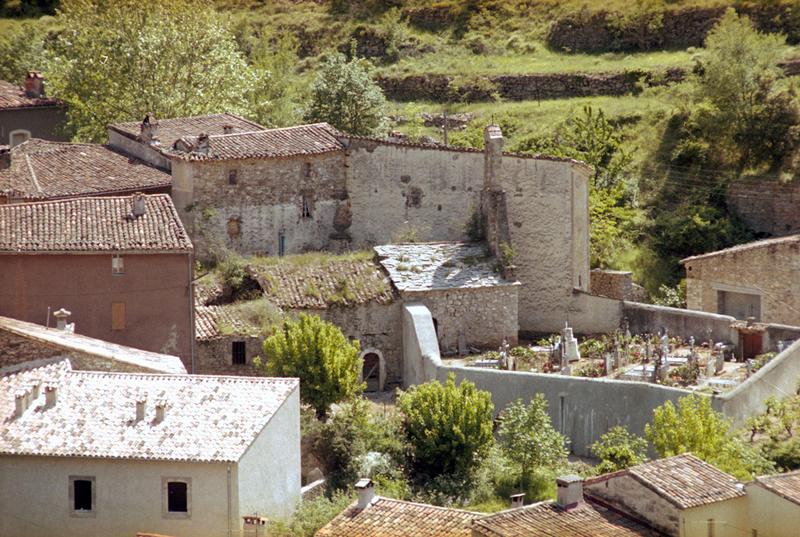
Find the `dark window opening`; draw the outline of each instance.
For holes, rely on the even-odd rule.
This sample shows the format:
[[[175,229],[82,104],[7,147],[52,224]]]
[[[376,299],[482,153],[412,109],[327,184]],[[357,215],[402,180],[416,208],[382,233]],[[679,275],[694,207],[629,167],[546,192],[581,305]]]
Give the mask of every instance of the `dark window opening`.
[[[306,162],[308,163],[305,163],[304,170],[305,177],[311,177],[312,170],[312,166],[310,162]]]
[[[238,183],[238,170],[234,169],[233,170],[229,170],[228,175],[228,181],[230,185],[234,185]]]
[[[301,214],[302,218],[312,218],[311,204],[309,198],[303,194],[302,199],[302,212]]]
[[[279,232],[278,239],[278,255],[280,256],[284,256],[285,254],[285,245],[286,247],[285,240],[285,235],[283,232]]]
[[[184,513],[188,512],[188,490],[187,483],[183,482],[168,482],[167,486],[168,490],[168,512],[179,512]]]
[[[379,390],[380,386],[380,357],[375,353],[368,353],[363,358],[362,376],[363,380],[367,385],[365,391],[368,392],[375,392]]]
[[[239,341],[233,341],[232,344],[232,361],[233,365],[246,365],[246,349],[245,342]]]
[[[92,482],[89,480],[76,480],[73,481],[74,502],[73,509],[76,511],[92,511]]]

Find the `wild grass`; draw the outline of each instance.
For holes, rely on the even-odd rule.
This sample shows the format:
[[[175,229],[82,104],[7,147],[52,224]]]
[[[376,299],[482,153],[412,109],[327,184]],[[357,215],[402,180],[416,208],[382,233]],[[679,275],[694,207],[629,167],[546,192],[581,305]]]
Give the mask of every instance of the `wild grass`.
[[[352,261],[364,261],[371,260],[374,256],[373,250],[358,250],[339,254],[334,254],[326,252],[309,252],[301,254],[288,255],[284,256],[261,256],[248,258],[247,262],[257,267],[262,266],[266,267],[280,265],[305,266],[323,266],[329,263]]]

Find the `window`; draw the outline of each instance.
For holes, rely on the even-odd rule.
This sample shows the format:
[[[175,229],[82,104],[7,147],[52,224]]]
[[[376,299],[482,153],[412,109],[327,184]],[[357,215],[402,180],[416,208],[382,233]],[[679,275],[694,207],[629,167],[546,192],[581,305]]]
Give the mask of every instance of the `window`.
[[[124,274],[124,259],[118,256],[114,256],[112,259],[112,274]]]
[[[241,341],[233,341],[232,344],[232,365],[246,365],[246,347],[245,342]]]
[[[111,318],[112,330],[125,330],[126,326],[125,303],[117,302],[113,302],[111,305]]]
[[[310,162],[306,162],[304,166],[304,173],[305,177],[311,177],[312,171],[312,166]]]
[[[238,183],[238,170],[236,169],[232,169],[228,171],[228,182],[230,185],[234,185]]]
[[[26,141],[31,138],[31,133],[26,130],[19,129],[10,132],[9,139],[9,144],[11,148],[22,143]]]
[[[162,514],[164,518],[189,518],[191,513],[191,478],[182,478],[166,477],[162,479],[162,485],[163,503]]]
[[[72,517],[93,517],[95,513],[95,478],[86,476],[69,476],[69,492],[70,512]]]
[[[311,203],[309,197],[303,194],[302,199],[302,210],[301,214],[302,218],[312,218]]]

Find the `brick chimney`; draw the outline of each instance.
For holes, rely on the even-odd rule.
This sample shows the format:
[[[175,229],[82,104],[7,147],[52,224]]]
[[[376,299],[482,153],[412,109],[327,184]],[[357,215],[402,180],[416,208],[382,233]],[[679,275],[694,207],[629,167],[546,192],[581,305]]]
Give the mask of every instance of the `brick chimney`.
[[[64,308],[60,308],[60,309],[53,313],[53,315],[56,319],[56,329],[64,331],[69,331],[70,326],[75,326],[68,323],[67,320],[72,313]]]
[[[44,80],[41,74],[35,71],[28,71],[25,81],[25,95],[30,98],[40,98],[44,97]]]
[[[132,214],[134,218],[140,217],[146,214],[146,201],[144,193],[137,193],[133,195],[132,202]]]
[[[574,475],[568,475],[556,478],[557,490],[557,498],[556,502],[558,506],[565,510],[575,507],[583,501],[583,481],[581,477]]]
[[[375,497],[374,485],[370,478],[362,478],[355,484],[355,488],[358,494],[358,498],[357,509],[365,509],[371,505]]]
[[[57,395],[58,393],[56,385],[46,385],[45,388],[45,408],[52,408],[56,405],[57,401]]]

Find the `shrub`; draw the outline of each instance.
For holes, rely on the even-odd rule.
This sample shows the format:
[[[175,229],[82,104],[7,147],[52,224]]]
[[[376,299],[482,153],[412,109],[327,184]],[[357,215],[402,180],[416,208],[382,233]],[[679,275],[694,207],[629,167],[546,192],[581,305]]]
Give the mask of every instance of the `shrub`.
[[[321,496],[309,501],[300,502],[296,511],[290,521],[270,521],[268,535],[276,537],[313,537],[319,529],[329,522],[353,501],[353,495],[345,492],[339,492],[329,497]]]
[[[624,469],[641,463],[646,460],[647,446],[647,441],[628,432],[627,428],[620,426],[615,426],[603,435],[590,448],[593,455],[601,461],[596,468],[599,473],[606,473]]]

